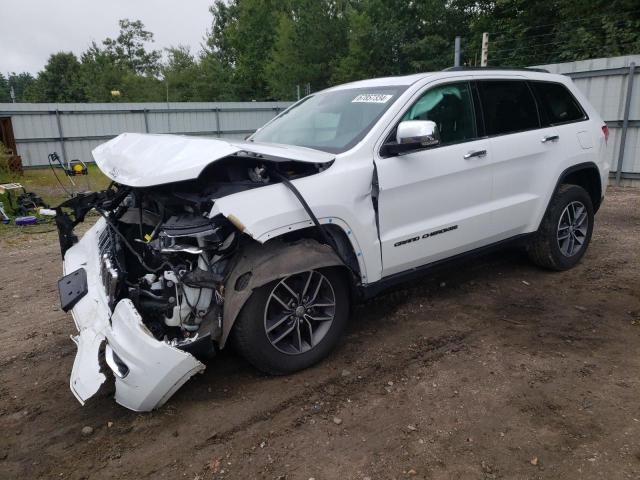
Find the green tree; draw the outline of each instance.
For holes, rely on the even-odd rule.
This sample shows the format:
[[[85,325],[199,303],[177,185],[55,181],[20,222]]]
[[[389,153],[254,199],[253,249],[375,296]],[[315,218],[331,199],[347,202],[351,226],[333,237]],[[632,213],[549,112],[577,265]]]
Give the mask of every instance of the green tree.
[[[0,103],[4,103],[9,102],[11,101],[10,94],[10,90],[9,83],[6,77],[1,73],[0,74]]]
[[[103,42],[107,52],[111,55],[116,63],[129,69],[137,74],[146,75],[155,75],[159,69],[159,63],[161,56],[161,52],[157,50],[147,51],[146,44],[154,42],[154,34],[144,29],[144,24],[139,20],[132,21],[128,19],[119,19],[120,33],[116,39],[107,38]]]
[[[479,58],[481,32],[490,32],[489,66],[527,66],[627,54],[638,51],[640,47],[640,13],[635,0],[592,0],[585,9],[585,3],[574,0],[501,0],[482,4],[471,22],[471,33],[472,43],[470,50]]]
[[[227,4],[221,0],[217,0],[209,9],[213,17],[212,29],[206,39],[208,53],[218,58],[227,71],[232,95],[238,100],[262,100],[270,97],[268,85],[265,76],[265,67],[268,60],[268,55],[274,43],[280,12],[284,11],[287,3],[277,0],[232,0]]]
[[[142,22],[138,20],[134,21],[123,19],[119,21],[120,33],[116,39],[107,38],[102,43],[104,48],[99,47],[94,41],[89,49],[82,54],[81,78],[84,91],[88,100],[96,102],[123,101],[135,102],[150,101],[163,101],[166,97],[162,81],[156,77],[161,67],[160,63],[161,53],[156,50],[147,51],[146,44],[153,42],[153,34],[145,30]],[[112,91],[118,91],[120,96],[112,96]]]
[[[454,45],[454,40],[457,35],[467,39],[470,33],[469,26],[482,3],[475,0],[453,0],[446,2],[439,0],[425,0],[416,4],[416,18],[421,19],[416,24],[416,28],[411,30],[407,43],[400,49],[408,60],[410,72],[436,71],[453,65]]]
[[[580,3],[575,0],[562,0],[559,6],[559,14],[556,18],[556,24],[554,28],[556,35],[552,38],[556,43],[554,50],[553,61],[569,61],[610,56],[616,56],[640,52],[640,11],[637,0],[592,0],[587,18],[584,17],[584,3]],[[558,24],[557,18],[568,20]]]
[[[25,97],[28,101],[41,102],[82,102],[86,100],[80,80],[80,64],[76,56],[70,52],[60,52],[51,55],[45,67],[38,75],[36,81],[26,88]]]
[[[160,102],[166,99],[164,83],[159,78],[148,76],[144,76],[128,71],[123,77],[120,85],[118,89],[122,95],[115,100],[125,102]]]
[[[8,81],[9,89],[13,88],[16,100],[16,102],[26,102],[26,93],[30,87],[30,86],[34,84],[36,80],[30,73],[26,72],[18,73],[13,72],[9,74],[7,81]]]
[[[190,52],[190,47],[180,46],[167,48],[167,60],[161,68],[164,83],[170,101],[195,101],[199,100],[197,79],[199,67],[194,57]]]
[[[348,43],[348,53],[341,59],[333,80],[339,82],[363,78],[391,75],[401,75],[425,71],[439,70],[453,64],[453,42],[456,35],[467,36],[469,31],[469,25],[480,4],[469,0],[426,0],[419,2],[409,2],[402,0],[362,0],[354,3],[348,11],[349,28]]]
[[[93,42],[90,48],[81,55],[81,82],[87,101],[92,102],[109,102],[116,99],[110,94],[113,91],[123,89],[123,79],[129,70],[124,66],[117,64],[113,56]]]
[[[0,76],[0,101],[10,101],[9,90],[13,86],[18,101],[165,101],[168,89],[171,101],[261,100],[294,98],[297,85],[310,84],[313,91],[335,84],[357,79],[437,70],[450,66],[453,61],[453,42],[456,35],[463,37],[463,63],[479,65],[482,32],[490,32],[489,66],[524,66],[632,53],[640,50],[640,11],[635,0],[591,0],[587,5],[581,0],[283,0],[214,0],[210,10],[212,22],[210,31],[206,34],[202,51],[193,53],[186,47],[180,46],[167,49],[166,61],[162,62],[160,51],[148,48],[154,37],[139,20],[120,19],[120,35],[91,45],[78,59],[71,53],[55,53],[35,79],[27,73]],[[111,96],[113,90],[121,91],[119,97]]]
[[[416,36],[414,33],[417,29],[417,3],[400,0],[363,0],[353,4],[348,13],[349,26],[348,47],[348,53],[340,62],[333,81],[340,82],[363,78],[404,74],[412,71],[405,49]]]
[[[325,88],[330,85],[330,81],[339,60],[346,52],[347,27],[346,2],[339,0],[291,0],[286,12],[281,13],[276,33],[276,38],[265,71],[272,98],[285,100],[295,98],[296,85],[303,86],[309,83],[313,91]]]
[[[214,55],[209,52],[203,52],[200,57],[198,63],[196,83],[194,88],[198,93],[198,101],[233,101],[238,99],[234,94],[234,89],[232,83],[230,68],[221,62],[218,56]]]

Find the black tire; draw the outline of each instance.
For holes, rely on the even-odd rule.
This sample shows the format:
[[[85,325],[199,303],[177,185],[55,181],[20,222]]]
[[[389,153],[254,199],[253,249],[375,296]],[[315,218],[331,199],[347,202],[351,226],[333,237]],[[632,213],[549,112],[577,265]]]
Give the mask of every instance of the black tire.
[[[527,247],[528,254],[532,262],[541,267],[552,270],[561,271],[574,267],[581,259],[587,250],[592,234],[594,222],[594,213],[591,198],[584,188],[576,185],[562,184],[554,195],[550,203],[537,232]],[[561,216],[567,207],[574,202],[578,202],[586,207],[586,218],[588,223],[581,247],[572,255],[565,254],[561,249],[558,238],[558,232]]]
[[[254,367],[268,374],[281,375],[295,372],[310,367],[326,357],[339,341],[346,327],[349,315],[349,306],[350,300],[349,287],[341,269],[335,268],[327,268],[314,271],[321,273],[330,283],[335,295],[335,309],[333,319],[328,329],[320,341],[309,350],[301,353],[291,354],[285,353],[273,346],[267,335],[265,327],[265,310],[270,295],[282,279],[275,280],[255,290],[245,304],[236,321],[233,334],[236,348]]]

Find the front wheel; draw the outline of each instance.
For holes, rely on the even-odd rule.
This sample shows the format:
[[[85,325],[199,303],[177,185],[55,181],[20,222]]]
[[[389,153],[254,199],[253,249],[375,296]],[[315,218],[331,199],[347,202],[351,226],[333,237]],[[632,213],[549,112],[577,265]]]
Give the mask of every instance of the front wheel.
[[[286,374],[307,368],[324,358],[338,342],[346,326],[349,313],[349,299],[347,282],[339,269],[329,268],[297,273],[271,282],[255,290],[243,308],[234,327],[234,335],[237,347],[244,357],[258,369],[271,374]]]
[[[594,219],[593,207],[590,196],[581,186],[564,184],[558,190],[552,199],[538,231],[528,246],[529,256],[534,263],[545,268],[560,271],[569,269],[576,265],[585,253],[590,242],[592,234]]]

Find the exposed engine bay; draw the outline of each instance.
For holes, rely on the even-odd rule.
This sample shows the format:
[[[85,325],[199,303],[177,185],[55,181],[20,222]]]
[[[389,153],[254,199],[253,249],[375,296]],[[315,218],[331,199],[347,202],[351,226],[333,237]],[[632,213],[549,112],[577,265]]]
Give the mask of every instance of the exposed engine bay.
[[[243,152],[207,165],[197,179],[149,187],[131,187],[114,182],[104,191],[79,195],[57,206],[57,222],[62,256],[78,241],[72,230],[94,208],[108,225],[99,235],[100,277],[111,311],[122,299],[129,299],[140,314],[146,327],[158,341],[199,356],[208,356],[214,352],[223,330],[224,284],[237,261],[236,254],[248,243],[254,241],[244,234],[227,218],[220,214],[209,217],[216,199],[239,192],[318,173],[330,165],[277,160],[266,160],[259,155]]]

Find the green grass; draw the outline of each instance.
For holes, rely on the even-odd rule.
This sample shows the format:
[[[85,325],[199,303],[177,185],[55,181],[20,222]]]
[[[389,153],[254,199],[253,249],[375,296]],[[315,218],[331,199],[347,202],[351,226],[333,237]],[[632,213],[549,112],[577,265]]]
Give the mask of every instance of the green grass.
[[[54,207],[69,196],[58,182],[51,168],[47,167],[38,168],[26,169],[23,176],[15,176],[11,181],[22,184],[29,191],[34,192],[42,196],[45,201]],[[69,179],[61,169],[57,168],[55,172],[63,186],[70,192],[79,192],[88,190],[95,191],[106,189],[110,181],[99,169],[95,164],[88,164],[88,175],[84,176],[70,177],[76,184],[75,188],[70,182]]]
[[[58,182],[50,167],[26,169],[23,176],[16,175],[9,178],[0,178],[0,183],[7,183],[14,182],[22,184],[28,192],[33,192],[41,196],[45,202],[53,208],[69,197]],[[63,186],[70,192],[95,191],[103,190],[108,186],[110,181],[98,168],[95,164],[88,164],[88,176],[71,177],[77,186],[74,187],[61,169],[55,169],[58,177]],[[7,212],[13,221],[8,225],[0,224],[0,240],[5,241],[12,244],[35,234],[49,232],[55,228],[51,217],[42,219],[43,225],[19,227],[15,225],[13,212]],[[6,195],[0,195],[0,199],[8,210],[8,203]],[[14,200],[21,191],[13,190]]]

